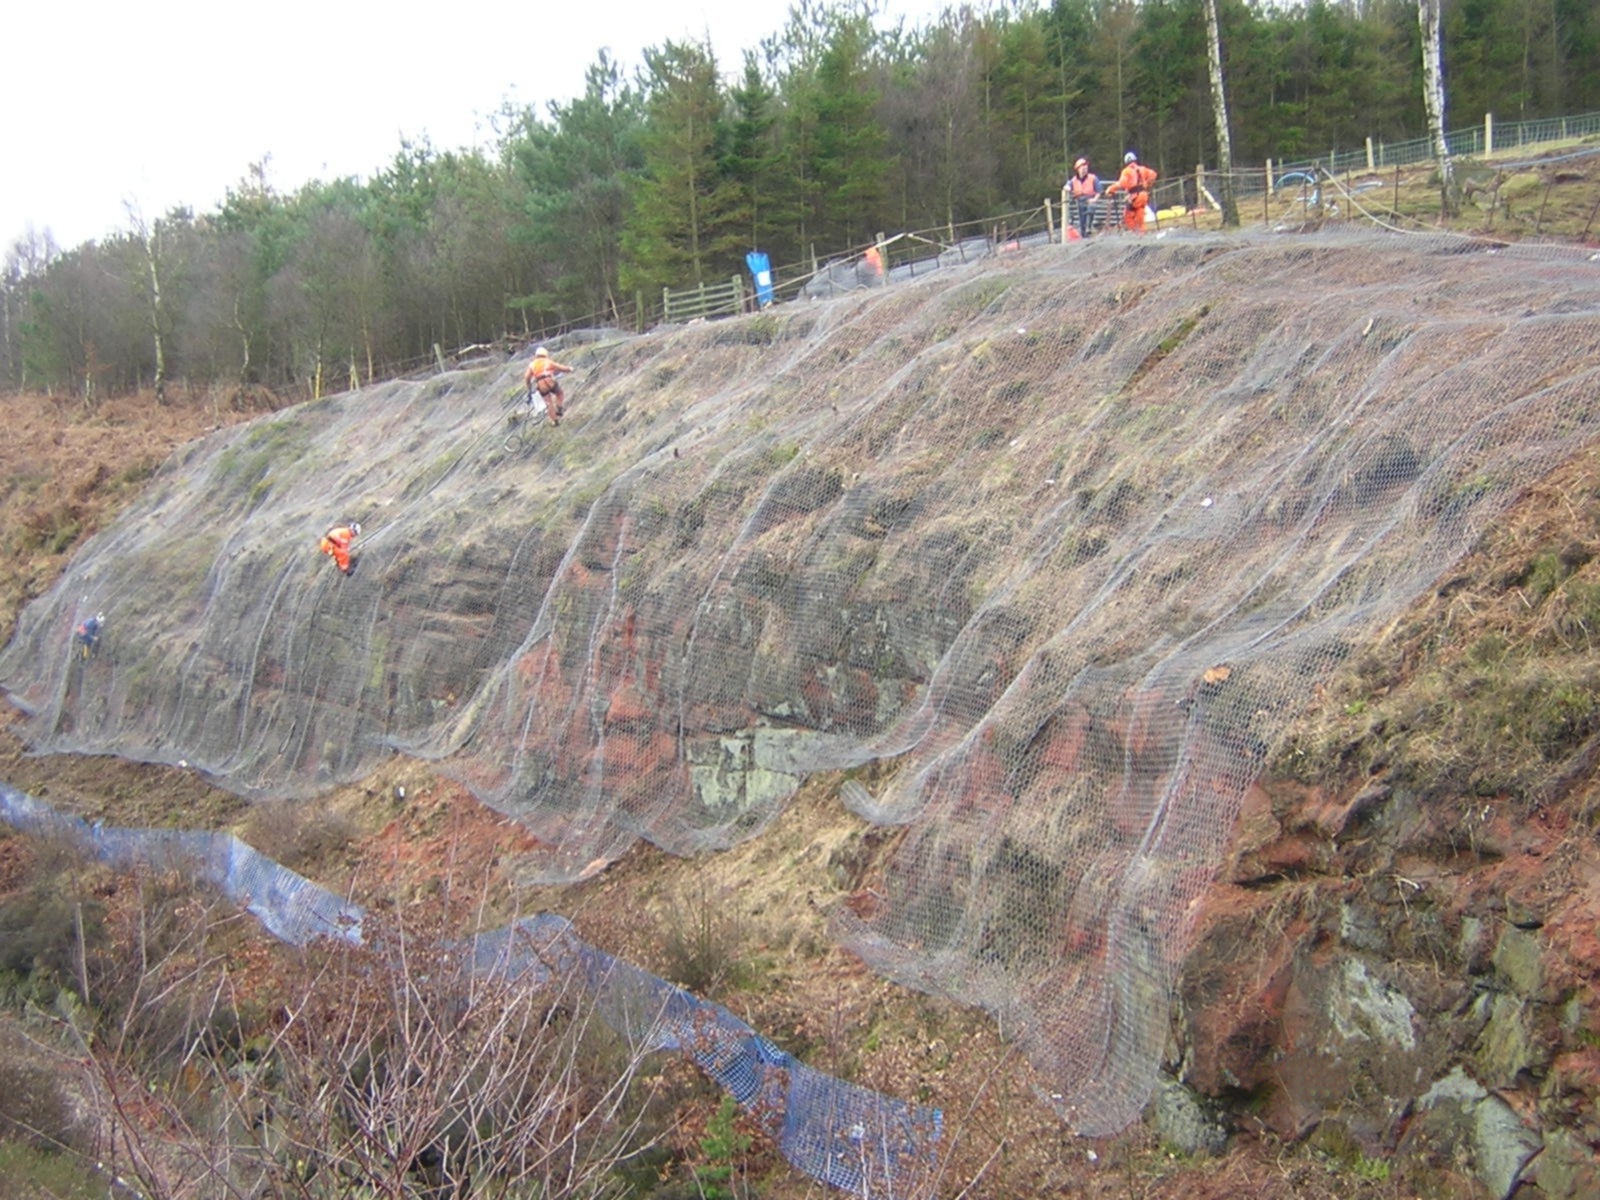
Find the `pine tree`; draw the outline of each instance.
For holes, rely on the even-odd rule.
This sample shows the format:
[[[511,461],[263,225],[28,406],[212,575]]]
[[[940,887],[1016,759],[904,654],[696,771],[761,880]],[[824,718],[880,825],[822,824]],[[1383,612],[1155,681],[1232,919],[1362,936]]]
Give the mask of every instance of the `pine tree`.
[[[804,147],[807,200],[818,217],[816,234],[833,244],[856,245],[870,238],[885,209],[889,140],[875,112],[879,94],[871,72],[874,33],[865,14],[838,19],[817,63],[813,84],[803,96],[804,118],[809,128],[808,144]]]
[[[621,69],[603,50],[587,73],[584,95],[552,110],[553,122],[546,124],[529,111],[517,114],[500,147],[521,189],[520,219],[512,232],[539,255],[528,292],[512,301],[526,313],[541,313],[554,320],[603,313],[618,320],[624,302],[618,288],[622,234],[627,214],[630,179],[640,168],[639,136],[642,118],[637,94],[623,82]]]
[[[743,229],[748,249],[763,249],[785,261],[798,253],[798,248],[783,232],[789,224],[783,204],[785,155],[777,139],[778,107],[776,92],[761,71],[755,54],[746,52],[741,80],[729,91],[731,114],[725,125],[719,153],[719,169],[731,192],[730,221],[736,221]]]
[[[624,287],[652,289],[704,282],[733,266],[733,250],[744,241],[739,189],[721,173],[717,150],[723,126],[724,100],[713,54],[707,45],[668,42],[663,47],[645,51],[649,85],[645,100],[646,123],[641,140],[644,168],[633,180],[630,210],[622,239]]]

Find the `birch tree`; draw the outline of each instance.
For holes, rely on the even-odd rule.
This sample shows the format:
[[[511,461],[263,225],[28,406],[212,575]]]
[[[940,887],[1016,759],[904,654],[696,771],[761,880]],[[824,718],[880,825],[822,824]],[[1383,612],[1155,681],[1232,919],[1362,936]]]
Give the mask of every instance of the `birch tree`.
[[[1232,169],[1232,146],[1220,41],[1220,25],[1216,0],[1204,0],[1207,35],[1209,78],[1216,132],[1221,180],[1221,199],[1222,223],[1224,228],[1237,228],[1240,223],[1234,192]]]
[[[1438,165],[1441,190],[1441,214],[1446,217],[1453,215],[1452,195],[1454,188],[1453,171],[1445,134],[1445,102],[1443,74],[1441,0],[1417,0],[1424,76],[1424,98],[1427,114],[1430,138]]]
[[[140,273],[149,331],[152,340],[154,368],[153,389],[158,404],[166,405],[167,355],[165,328],[168,322],[163,302],[161,261],[163,248],[162,222],[147,223],[138,209],[131,204],[124,204],[132,225],[135,242],[141,254],[138,269]]]

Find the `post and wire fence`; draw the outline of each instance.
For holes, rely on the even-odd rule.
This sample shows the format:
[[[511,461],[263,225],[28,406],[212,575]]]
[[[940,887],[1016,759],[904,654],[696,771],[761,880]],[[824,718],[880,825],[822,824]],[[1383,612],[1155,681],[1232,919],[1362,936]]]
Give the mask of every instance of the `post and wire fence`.
[[[639,291],[631,300],[615,299],[605,310],[523,328],[496,341],[446,351],[436,344],[429,355],[391,365],[372,378],[408,378],[490,361],[541,342],[626,335],[661,325],[738,315],[775,303],[822,298],[921,277],[933,271],[1066,239],[1074,213],[1064,189],[1060,197],[1046,197],[1038,207],[889,234],[819,255],[814,245],[803,260],[773,268],[770,287],[759,292],[739,276],[662,290],[658,304]],[[1402,172],[1434,161],[1433,140],[1424,137],[1392,142],[1367,137],[1362,147],[1318,156],[1288,155],[1230,173],[1233,198],[1245,226],[1303,228],[1344,220],[1399,221]],[[1497,124],[1491,113],[1479,124],[1445,134],[1452,158],[1480,159],[1600,137],[1600,111],[1576,115]],[[1199,163],[1192,172],[1157,180],[1152,189],[1146,232],[1214,226],[1224,183],[1222,172]],[[1090,229],[1096,235],[1118,231],[1123,219],[1123,197],[1102,195],[1095,200]]]

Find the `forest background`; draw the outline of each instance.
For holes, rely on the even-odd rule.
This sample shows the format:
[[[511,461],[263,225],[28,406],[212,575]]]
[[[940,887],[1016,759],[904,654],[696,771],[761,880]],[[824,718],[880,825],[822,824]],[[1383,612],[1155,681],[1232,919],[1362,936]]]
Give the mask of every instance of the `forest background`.
[[[289,195],[273,190],[265,162],[254,165],[213,213],[181,209],[69,249],[35,233],[9,248],[0,280],[0,386],[79,396],[87,403],[144,387],[252,388],[305,397],[396,372],[451,348],[586,324],[633,324],[652,294],[744,273],[746,250],[761,249],[778,266],[861,246],[878,232],[946,227],[1035,206],[1059,192],[1067,163],[1084,154],[1109,179],[1130,146],[1168,178],[1218,160],[1208,81],[1204,0],[1029,0],[980,12],[964,6],[921,28],[878,28],[870,5],[797,4],[787,24],[728,70],[702,42],[664,42],[630,71],[603,53],[588,69],[584,94],[542,112],[506,104],[487,147],[451,150],[408,141],[372,177],[315,180]],[[1290,161],[1426,133],[1418,11],[1415,0],[1323,0],[1301,5],[1220,0],[1234,162]],[[1449,127],[1600,110],[1600,14],[1592,0],[1445,0],[1444,55]]]

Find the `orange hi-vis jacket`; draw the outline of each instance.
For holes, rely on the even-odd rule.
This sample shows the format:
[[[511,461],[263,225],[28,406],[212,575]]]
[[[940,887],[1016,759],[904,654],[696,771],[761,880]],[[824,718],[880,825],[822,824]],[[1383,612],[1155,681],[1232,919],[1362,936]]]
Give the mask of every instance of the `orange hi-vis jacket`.
[[[1129,206],[1142,207],[1148,203],[1148,190],[1159,176],[1155,170],[1136,161],[1126,165],[1117,180],[1108,186],[1106,190],[1107,195],[1119,190],[1127,194]]]
[[[1082,199],[1092,199],[1097,195],[1098,185],[1097,176],[1092,172],[1086,172],[1081,176],[1074,172],[1068,177],[1069,193],[1073,198]]]
[[[340,572],[348,573],[350,566],[350,548],[355,537],[354,531],[348,526],[338,526],[328,531],[321,540],[319,548],[321,552],[332,556]]]
[[[558,362],[548,355],[536,355],[530,362],[525,372],[525,384],[533,386],[542,394],[547,394],[557,388],[555,377],[559,374],[571,372],[572,368]]]

